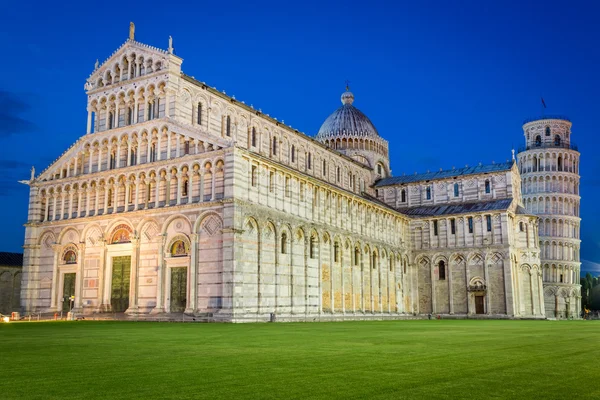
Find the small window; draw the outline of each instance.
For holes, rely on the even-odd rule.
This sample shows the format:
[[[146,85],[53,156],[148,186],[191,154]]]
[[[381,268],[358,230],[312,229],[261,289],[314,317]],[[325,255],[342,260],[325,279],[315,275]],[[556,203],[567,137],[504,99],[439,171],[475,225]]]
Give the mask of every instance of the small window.
[[[456,228],[455,220],[453,217],[450,221],[451,227],[451,234],[455,234]]]
[[[287,233],[285,232],[283,232],[281,238],[281,253],[283,254],[287,254]]]
[[[454,183],[454,197],[458,197],[459,195],[459,185],[458,183]]]
[[[444,261],[440,261],[438,265],[439,269],[439,280],[445,280],[446,278],[446,272],[445,263]]]
[[[438,236],[438,221],[436,220],[433,221],[433,225],[434,235],[437,236]]]
[[[183,197],[187,197],[188,195],[188,181],[186,178],[182,183],[182,195]]]
[[[401,202],[404,203],[406,202],[406,190],[404,189],[402,189],[401,194]]]
[[[133,107],[129,107],[127,110],[127,120],[126,124],[129,125],[131,125],[133,122],[133,117],[134,111]]]
[[[272,153],[273,155],[277,155],[277,146],[278,142],[276,137],[273,138],[272,149]]]
[[[377,172],[380,176],[382,173],[382,169],[380,164],[378,164],[377,167]]]
[[[549,126],[548,125],[545,129],[545,135],[547,136],[551,136],[551,130]]]
[[[323,160],[322,165],[322,175],[325,176],[326,176],[326,162],[327,161]]]
[[[359,248],[355,248],[354,253],[354,266],[358,266],[359,265],[360,257],[360,252]]]
[[[340,182],[341,178],[341,172],[340,167],[337,167],[337,182]]]
[[[519,222],[519,228],[520,232],[524,232],[524,226],[523,222]]]
[[[340,254],[339,243],[336,242],[334,245],[334,262],[339,262],[340,260]]]
[[[490,182],[491,181],[487,180],[485,182],[485,193],[488,194],[491,192],[491,187]]]
[[[473,233],[473,217],[468,217],[468,227],[469,233]]]
[[[293,144],[291,147],[291,162],[295,162],[295,147]]]
[[[202,124],[202,103],[198,103],[197,108],[197,124],[200,125]]]
[[[555,146],[560,146],[561,144],[561,139],[559,135],[556,135],[554,141]]]
[[[251,185],[254,187],[256,187],[257,183],[257,168],[256,166],[252,166],[251,173]]]
[[[156,161],[156,145],[154,142],[151,146],[150,155],[150,162],[152,162]]]
[[[274,172],[270,172],[269,177],[269,191],[272,192],[274,191],[275,181],[275,176]]]
[[[312,161],[311,157],[311,153],[309,152],[307,156],[307,168],[310,169],[311,169],[311,161]]]
[[[492,231],[492,222],[491,215],[487,215],[486,218],[487,231],[490,232]]]
[[[230,137],[231,135],[231,119],[229,115],[226,118],[226,128],[225,133],[227,137]]]
[[[309,255],[311,259],[315,259],[316,257],[316,240],[315,236],[310,238]]]
[[[190,154],[190,145],[189,141],[185,141],[184,144],[184,155],[186,155]]]
[[[542,142],[541,140],[541,136],[537,135],[535,141],[535,145],[536,147],[540,147]]]
[[[431,188],[429,185],[426,189],[426,199],[429,200],[431,199]]]
[[[290,177],[285,176],[285,195],[286,197],[290,197],[291,193],[290,192]]]
[[[256,147],[256,128],[254,127],[252,127],[251,139],[251,143],[252,147]]]

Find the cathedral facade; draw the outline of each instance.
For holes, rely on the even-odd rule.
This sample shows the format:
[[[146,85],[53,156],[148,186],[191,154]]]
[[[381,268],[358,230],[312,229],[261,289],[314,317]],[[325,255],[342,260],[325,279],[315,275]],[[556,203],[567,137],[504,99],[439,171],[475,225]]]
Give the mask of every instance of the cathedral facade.
[[[389,147],[368,118],[353,105],[354,96],[348,89],[342,96],[342,106],[328,117],[315,137],[309,136],[181,72],[182,59],[174,54],[171,41],[166,51],[137,42],[131,32],[130,38],[101,65],[97,63],[86,83],[88,119],[86,133],[45,170],[29,179],[30,193],[24,252],[22,306],[25,312],[54,312],[71,308],[80,313],[122,312],[139,315],[187,313],[213,320],[235,322],[281,320],[391,319],[423,314],[489,318],[546,318],[549,303],[544,293],[546,270],[541,261],[538,210],[525,207],[522,194],[522,166],[511,162],[398,177],[390,174]],[[578,310],[578,265],[573,261],[569,290],[571,312]]]

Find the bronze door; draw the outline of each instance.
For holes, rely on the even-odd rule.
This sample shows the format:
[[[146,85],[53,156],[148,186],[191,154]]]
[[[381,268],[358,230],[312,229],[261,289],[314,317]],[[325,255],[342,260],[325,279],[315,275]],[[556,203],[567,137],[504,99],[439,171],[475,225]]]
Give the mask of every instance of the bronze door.
[[[186,307],[187,299],[187,267],[178,267],[176,268],[171,268],[171,283],[170,306],[170,312],[184,312]]]
[[[75,293],[75,285],[76,273],[65,273],[63,280],[63,298],[62,311],[66,312],[70,311],[71,307],[71,303],[70,299]]]
[[[113,312],[124,312],[129,306],[130,273],[131,263],[131,256],[113,257],[111,293],[111,308]]]
[[[476,314],[484,314],[484,296],[475,296],[475,304]]]

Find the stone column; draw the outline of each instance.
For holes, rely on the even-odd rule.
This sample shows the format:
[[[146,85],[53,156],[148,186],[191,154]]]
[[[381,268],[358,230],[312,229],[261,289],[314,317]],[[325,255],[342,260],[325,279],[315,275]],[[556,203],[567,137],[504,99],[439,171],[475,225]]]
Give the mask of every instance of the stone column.
[[[171,158],[172,146],[172,134],[171,132],[167,132],[167,152],[166,159],[170,159]]]
[[[104,196],[104,206],[103,215],[105,215],[107,214],[108,206],[108,196],[109,192],[108,183],[106,183],[104,187],[105,191]]]
[[[57,303],[58,287],[59,284],[58,279],[59,275],[58,270],[59,254],[62,247],[55,243],[52,247],[54,253],[53,256],[53,262],[51,294],[51,298],[50,311],[57,311],[59,308]]]
[[[187,203],[189,204],[193,202],[193,190],[194,192],[193,180],[195,172],[192,165],[192,168],[188,170],[189,179],[188,182],[188,201]]]
[[[543,290],[543,281],[542,274],[541,272],[536,274],[537,278],[538,286],[538,296],[540,304],[540,315],[545,315],[544,293]]]
[[[151,312],[151,314],[164,313],[164,280],[165,270],[164,249],[166,238],[166,234],[162,234],[164,235],[160,235],[159,244],[159,256],[157,270],[157,291],[156,304],[155,308]]]
[[[132,149],[131,142],[131,138],[128,138],[127,149],[127,159],[125,163],[125,166],[130,166],[132,165],[131,160],[131,153]]]
[[[66,196],[64,192],[61,192],[60,197],[61,197],[61,201],[60,218],[58,219],[62,220],[64,219],[64,215],[65,201]]]
[[[140,240],[136,237],[131,240],[132,248],[132,253],[130,269],[130,283],[129,306],[125,313],[132,314],[138,312],[138,292],[139,270],[139,248]]]
[[[102,170],[102,146],[101,144],[98,148],[98,155],[97,172],[98,172]],[[90,162],[90,173],[92,172],[92,168],[91,161]]]
[[[70,190],[69,191],[69,203],[67,219],[71,219],[72,218],[73,204],[73,200],[74,190],[72,189]]]
[[[120,168],[121,147],[121,142],[119,139],[119,142],[117,144],[117,150],[115,156],[115,168]]]
[[[162,150],[161,152],[162,140],[162,134],[161,132],[157,132],[157,137],[156,156],[156,161],[160,161],[161,160],[161,156]]]
[[[50,198],[48,193],[46,191],[45,200],[45,207],[44,214],[42,220],[44,222],[48,221],[49,214],[48,216],[49,208]]]
[[[530,277],[529,282],[530,280],[530,290],[531,296],[532,312],[534,316],[535,314],[535,300],[534,295],[533,278],[533,274],[531,270],[529,270]]]
[[[471,293],[468,291],[469,287],[470,276],[469,275],[469,269],[468,260],[465,260],[465,277],[467,292],[467,315],[471,315],[472,314],[471,301]]]
[[[435,314],[437,311],[437,305],[435,293],[435,275],[434,271],[435,265],[433,261],[430,261],[431,265],[430,269],[431,283],[431,294],[432,310],[432,314]]]
[[[486,314],[489,315],[491,314],[491,288],[489,274],[489,266],[487,261],[484,261],[484,278],[486,285],[487,290],[485,298],[486,302]]]
[[[452,277],[451,260],[450,259],[448,260],[447,269],[448,282],[449,302],[449,314],[453,315],[454,314],[453,295],[453,285],[452,287],[453,282]]]
[[[181,172],[180,172],[176,174],[176,180],[177,184],[176,191],[176,205],[180,205],[181,203],[182,191],[182,187],[183,177]]]
[[[180,148],[181,138],[179,134],[177,133],[175,133],[176,142],[175,146],[176,146],[175,150],[176,154],[176,157],[179,158],[180,156]]]
[[[120,188],[120,184],[119,182],[115,182],[114,186],[113,201],[113,207],[112,214],[113,214],[117,213],[118,203],[118,196]]]
[[[127,212],[129,208],[130,192],[130,186],[129,182],[126,182],[125,185],[125,191],[124,208],[124,212]]]
[[[214,201],[215,199],[215,186],[216,177],[215,179],[216,171],[216,166],[213,162],[211,174],[211,201]]]
[[[106,240],[103,240],[100,256],[101,273],[99,275],[101,279],[100,285],[101,291],[101,298],[100,311],[110,311],[111,307],[111,289],[110,285],[111,281],[112,266],[107,265],[107,246]]]
[[[189,289],[189,299],[185,313],[195,313],[197,308],[197,266],[198,238],[198,234],[190,234],[191,244],[190,270]]]
[[[160,184],[162,176],[158,175],[157,175],[155,179],[156,184],[155,187],[155,203],[154,208],[158,208],[159,206],[160,185]]]
[[[75,296],[75,311],[82,312],[83,304],[83,290],[84,274],[85,252],[85,241],[79,242],[78,266],[76,287]]]
[[[134,210],[138,210],[139,200],[139,199],[140,179],[136,179],[135,198],[134,199]]]
[[[89,134],[91,133],[92,112],[91,108],[88,107],[87,109],[88,113],[87,120],[87,124],[86,133]]]

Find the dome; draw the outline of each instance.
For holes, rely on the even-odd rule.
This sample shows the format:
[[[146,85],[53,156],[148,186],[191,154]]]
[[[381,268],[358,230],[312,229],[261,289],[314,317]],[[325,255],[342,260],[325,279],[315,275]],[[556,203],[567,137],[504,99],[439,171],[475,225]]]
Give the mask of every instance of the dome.
[[[367,136],[378,136],[378,132],[368,117],[355,107],[352,104],[354,100],[354,95],[348,90],[342,94],[341,99],[343,105],[330,115],[321,126],[316,136],[317,140],[329,139],[336,136],[346,135]]]

